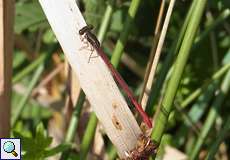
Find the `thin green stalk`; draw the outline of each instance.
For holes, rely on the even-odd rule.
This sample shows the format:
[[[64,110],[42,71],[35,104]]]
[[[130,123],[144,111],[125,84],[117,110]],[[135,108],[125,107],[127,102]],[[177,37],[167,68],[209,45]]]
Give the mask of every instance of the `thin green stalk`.
[[[25,105],[30,97],[31,93],[32,93],[33,89],[37,83],[44,69],[44,63],[43,63],[41,64],[40,65],[35,72],[31,81],[28,87],[28,88],[20,101],[18,106],[17,107],[14,111],[15,114],[13,115],[11,123],[13,127],[15,125],[19,117],[25,106]]]
[[[205,112],[206,107],[207,109],[207,105],[211,100],[212,98],[215,93],[215,92],[219,85],[219,81],[217,81],[219,80],[215,81],[207,87],[207,88],[203,95],[200,96],[197,102],[193,105],[188,113],[188,116],[191,117],[192,122],[195,123],[199,121],[202,116]],[[188,126],[190,126],[189,124]]]
[[[85,95],[83,91],[81,89],[80,93],[77,103],[74,108],[74,110],[71,116],[70,124],[69,124],[65,139],[65,143],[71,143],[73,141],[76,134],[77,126],[78,128],[79,118],[81,113],[82,107],[83,109],[83,104],[85,100]],[[63,160],[67,159],[68,156],[69,158],[69,150],[67,150],[63,152],[60,159]]]
[[[114,147],[112,143],[111,142],[108,146],[108,151],[107,151],[109,159],[110,160],[114,160],[117,156],[117,151],[115,147]]]
[[[212,84],[208,84],[208,87],[206,88],[201,87],[199,88],[203,88],[202,93],[201,91],[199,97],[197,100],[191,107],[190,111],[188,112],[188,116],[190,117],[193,123],[197,123],[205,113],[206,109],[208,106],[208,105],[215,94],[215,92],[219,86],[220,85],[219,83],[222,77],[230,68],[228,61],[228,51],[227,53],[223,59],[222,62],[224,64],[217,72],[213,74],[211,79],[210,82]],[[186,135],[187,135],[191,126],[191,125],[186,122],[188,121],[184,121],[184,122],[180,127],[175,137],[174,142],[177,145],[175,146],[180,146],[184,144],[184,142],[186,139]],[[187,153],[188,154],[192,153],[191,152],[191,149],[189,149]],[[187,107],[185,106],[181,107],[183,110],[183,107]]]
[[[138,9],[140,5],[140,0],[132,0],[132,1],[129,8],[128,13],[128,17],[127,15],[126,19],[122,33],[121,33],[120,37],[117,42],[114,50],[112,55],[111,62],[115,67],[117,67],[119,63],[125,46],[128,39],[128,36],[130,32],[133,22],[134,19]]]
[[[183,72],[191,49],[193,44],[197,29],[198,29],[201,18],[203,14],[204,10],[207,0],[198,0],[195,7],[193,14],[190,20],[183,40],[179,51],[178,57],[175,63],[173,72],[168,84],[166,88],[165,96],[164,96],[161,107],[160,112],[157,116],[155,125],[154,129],[152,133],[152,139],[158,143],[160,143],[162,137],[167,124],[168,116],[171,111],[173,103],[180,81]]]
[[[27,76],[25,75],[27,75],[34,71],[35,68],[45,61],[45,59],[50,55],[48,54],[41,54],[43,55],[39,55],[41,56],[35,60],[35,61],[31,63],[24,69],[13,77],[12,82],[13,84],[16,83],[25,77]]]
[[[66,143],[62,143],[57,146],[53,148],[45,150],[44,154],[44,158],[47,158],[55,155],[56,154],[63,152],[72,148],[71,144]]]
[[[194,124],[196,124],[205,113],[207,106],[211,100],[219,84],[220,83],[216,82],[208,86],[208,87],[202,95],[198,98],[197,102],[193,105],[188,113],[188,118],[189,116],[192,123],[190,123],[186,120],[184,120],[182,125],[179,128],[177,132],[175,137],[174,142],[176,145],[176,146],[180,146],[183,145],[186,139],[186,137],[190,131],[190,129],[188,128],[195,127]],[[180,109],[182,109],[181,105],[180,107],[179,105]],[[191,150],[189,149],[188,151],[190,152]],[[200,134],[200,129],[199,132]]]
[[[158,75],[154,85],[152,85],[152,87],[149,98],[148,103],[147,101],[146,111],[149,115],[153,115],[154,111],[154,106],[157,102],[157,100],[161,91],[162,86],[164,82],[166,76],[174,58],[178,52],[179,48],[181,44],[189,21],[194,9],[195,3],[196,5],[197,0],[194,0],[192,4],[186,17],[179,35],[178,40],[173,43],[172,48],[168,55],[167,56],[163,66],[162,67],[161,71],[159,73],[159,77]]]
[[[230,86],[230,70],[226,75],[222,83],[221,88],[213,103],[209,112],[206,120],[205,121],[204,125],[202,128],[201,133],[199,136],[194,148],[193,149],[190,158],[192,160],[196,159],[201,148],[205,140],[213,125],[219,113],[218,113],[221,106],[229,90]]]
[[[230,118],[229,116],[225,122],[223,129],[221,129],[219,134],[215,141],[209,150],[208,155],[207,155],[205,160],[211,160],[215,159],[215,154],[218,152],[219,146],[222,142],[229,132],[230,128]]]
[[[114,8],[114,2],[115,1],[111,2],[112,3],[108,5],[105,12],[100,28],[98,32],[98,36],[97,37],[100,42],[103,43],[103,41],[105,38],[105,36],[107,32],[110,22],[111,18]]]
[[[96,113],[91,113],[89,121],[87,125],[87,127],[85,131],[85,133],[83,137],[82,141],[80,145],[80,159],[82,160],[86,159],[90,146],[91,143],[93,139],[97,124],[98,120],[95,114]]]
[[[181,30],[178,40],[173,43],[171,51],[170,51],[165,60],[161,70],[159,73],[159,75],[156,80],[151,90],[150,96],[147,105],[146,110],[149,115],[152,115],[154,112],[154,106],[156,105],[159,95],[162,90],[162,86],[165,80],[165,78],[172,63],[173,59],[178,52],[179,48],[181,44],[182,39],[184,35],[185,29],[186,31],[187,24],[192,13],[197,0],[194,0],[191,6],[187,15],[184,23]],[[230,11],[229,9],[225,9],[218,17],[218,18],[213,21],[205,30],[206,31],[202,32],[201,33],[195,40],[194,44],[192,48],[193,50],[199,46],[204,38],[208,36],[208,34],[212,31],[220,24],[230,16]]]
[[[80,93],[76,106],[75,105],[74,110],[72,114],[69,126],[67,132],[65,139],[65,142],[68,143],[72,142],[73,141],[75,136],[76,130],[77,129],[80,115],[83,105],[83,104],[85,100],[85,96],[84,92],[80,92]]]
[[[201,44],[200,42],[213,30],[220,24],[226,20],[230,15],[230,9],[224,9],[226,10],[222,11],[220,15],[214,20],[213,21],[210,25],[208,25],[204,32],[201,33],[200,36],[198,36],[195,40],[195,44],[193,48],[193,49],[197,48],[199,44]]]
[[[216,72],[208,82],[203,85],[199,88],[197,89],[191,94],[182,102],[181,107],[184,108],[187,106],[199,96],[200,96],[203,91],[206,90],[206,89],[210,84],[219,79],[230,69],[230,63],[229,63],[225,65]]]

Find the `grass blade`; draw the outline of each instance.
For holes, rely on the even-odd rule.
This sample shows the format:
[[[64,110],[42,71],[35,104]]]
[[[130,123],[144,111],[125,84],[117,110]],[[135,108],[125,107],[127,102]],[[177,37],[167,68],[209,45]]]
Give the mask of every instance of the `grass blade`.
[[[167,86],[165,95],[163,99],[160,112],[156,119],[156,121],[154,129],[152,133],[152,139],[158,143],[160,143],[160,141],[163,135],[167,122],[169,114],[171,111],[174,99],[176,95],[177,89],[179,85],[181,77],[187,61],[196,33],[197,29],[198,29],[201,18],[203,14],[204,10],[207,0],[198,0],[193,14],[189,23],[183,40],[179,51],[178,57],[175,63],[175,65],[172,76],[171,77]]]

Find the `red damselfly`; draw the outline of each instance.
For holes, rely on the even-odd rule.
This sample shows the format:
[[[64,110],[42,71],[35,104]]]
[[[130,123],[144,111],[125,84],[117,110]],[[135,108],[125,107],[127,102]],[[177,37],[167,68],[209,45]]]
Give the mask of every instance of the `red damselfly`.
[[[141,106],[134,97],[132,91],[131,91],[126,83],[121,76],[110,62],[109,60],[102,49],[100,45],[100,43],[96,37],[91,31],[94,28],[91,25],[87,26],[86,26],[79,30],[79,34],[85,38],[90,44],[92,48],[91,49],[92,52],[91,53],[89,58],[91,58],[93,51],[95,48],[98,54],[103,60],[109,69],[112,75],[117,82],[124,91],[126,94],[128,98],[135,107],[140,114],[143,120],[147,125],[150,128],[152,128],[152,124],[150,119]]]

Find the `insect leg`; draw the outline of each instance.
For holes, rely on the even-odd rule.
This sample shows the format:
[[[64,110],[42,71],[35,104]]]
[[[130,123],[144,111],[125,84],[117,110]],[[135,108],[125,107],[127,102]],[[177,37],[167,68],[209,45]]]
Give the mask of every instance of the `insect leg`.
[[[78,49],[81,50],[85,49],[89,50],[90,45],[86,38],[85,37],[81,35],[80,38],[80,39],[83,43],[84,44],[86,45],[84,46],[83,46],[80,48]],[[90,48],[90,50],[91,50],[91,49]]]
[[[92,45],[90,45],[90,52],[91,50],[90,55],[88,61],[88,63],[90,63],[90,59],[94,57],[92,56],[93,54],[94,49]]]
[[[91,53],[89,59],[94,58],[96,58],[100,56],[98,54],[93,56],[94,47],[92,51],[91,49]]]
[[[89,42],[85,36],[80,36],[80,39],[83,43],[84,44],[86,45],[84,47],[83,45],[80,49],[79,47],[79,50],[86,49],[90,51],[90,55],[88,61],[88,63],[90,63],[90,59],[93,58],[99,57],[97,56],[99,55],[93,56],[93,53],[95,49]]]

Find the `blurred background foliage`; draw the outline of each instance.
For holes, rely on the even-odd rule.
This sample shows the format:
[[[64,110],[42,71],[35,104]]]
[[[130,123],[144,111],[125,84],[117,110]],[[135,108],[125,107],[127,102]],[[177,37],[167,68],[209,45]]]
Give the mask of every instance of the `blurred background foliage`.
[[[63,110],[65,103],[65,92],[67,88],[66,75],[64,67],[47,83],[37,89],[33,89],[28,100],[23,105],[22,99],[35,74],[36,69],[40,64],[44,65],[38,84],[48,75],[54,70],[64,63],[64,57],[60,47],[55,37],[37,0],[16,0],[15,25],[14,24],[15,43],[13,65],[13,75],[12,114],[14,115],[20,103],[23,107],[22,111],[16,122],[12,131],[12,136],[23,137],[23,149],[25,152],[25,159],[43,159],[61,152],[69,148],[70,146],[62,143],[56,147],[50,147],[52,139],[46,134],[51,130],[60,130],[64,131],[56,134],[54,139],[63,139],[63,134],[66,129],[67,123]],[[230,54],[230,21],[229,17],[218,23],[211,33],[215,36],[214,46],[209,33],[201,37],[209,28],[212,23],[220,16],[223,11],[230,7],[230,0],[209,0],[203,17],[187,64],[177,93],[176,102],[179,105],[197,88],[209,80],[212,75],[220,68],[223,63],[223,59],[229,62]],[[124,78],[135,92],[139,96],[143,80],[145,68],[148,60],[153,38],[155,25],[159,10],[160,0],[142,0],[131,31],[128,41],[125,47],[125,53],[129,58],[123,60],[118,69]],[[158,68],[158,74],[160,72],[164,61],[169,53],[177,37],[190,6],[192,0],[177,0],[170,23]],[[111,56],[114,47],[119,36],[122,31],[131,0],[116,0],[111,22],[104,42],[103,47],[108,56]],[[196,105],[192,103],[189,107],[182,111],[175,111],[176,121],[173,117],[167,130],[169,134],[163,138],[168,142],[174,140],[173,145],[186,153],[190,153],[189,149],[195,138],[194,132],[187,128],[187,134],[182,136],[177,135],[181,126],[185,123],[182,114],[188,115],[190,107]],[[94,25],[94,33],[97,33],[103,17],[106,7],[113,0],[83,0],[78,2],[88,24]],[[223,104],[217,123],[222,124],[230,112],[230,94],[228,94]],[[199,127],[204,119],[212,100],[210,100],[203,109],[202,118],[194,122]],[[216,128],[206,142],[205,149],[209,145],[220,129]],[[130,58],[132,60],[136,63],[134,67],[130,68],[127,62]],[[228,157],[230,152],[229,145],[229,136],[226,142]],[[77,152],[73,151],[71,157],[76,158]],[[196,117],[197,112],[193,112],[189,117]],[[79,147],[71,145],[72,151]],[[29,147],[31,143],[36,145]],[[187,140],[180,142],[183,138]],[[106,142],[109,139],[105,138]]]

